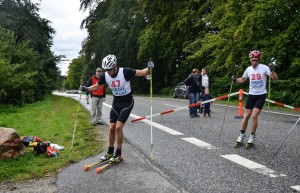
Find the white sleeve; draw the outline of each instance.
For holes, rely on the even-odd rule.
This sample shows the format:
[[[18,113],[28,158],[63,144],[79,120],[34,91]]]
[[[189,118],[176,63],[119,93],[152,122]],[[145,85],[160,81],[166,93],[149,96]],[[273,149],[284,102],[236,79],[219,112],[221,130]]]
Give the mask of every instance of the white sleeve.
[[[249,66],[244,72],[243,76],[241,77],[248,78],[249,78],[248,73]]]

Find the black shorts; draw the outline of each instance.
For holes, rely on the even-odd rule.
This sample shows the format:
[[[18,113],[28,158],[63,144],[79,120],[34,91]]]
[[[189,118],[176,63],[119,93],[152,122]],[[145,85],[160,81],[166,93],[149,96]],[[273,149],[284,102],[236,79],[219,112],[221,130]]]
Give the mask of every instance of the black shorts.
[[[118,121],[125,123],[127,120],[130,114],[132,109],[133,109],[134,104],[134,100],[132,97],[131,100],[124,101],[120,100],[113,100],[112,108],[110,112],[110,123],[115,123]]]
[[[249,94],[247,98],[246,104],[245,108],[248,109],[253,109],[254,107],[259,109],[262,110],[264,104],[266,99],[266,94],[260,95],[251,95]]]

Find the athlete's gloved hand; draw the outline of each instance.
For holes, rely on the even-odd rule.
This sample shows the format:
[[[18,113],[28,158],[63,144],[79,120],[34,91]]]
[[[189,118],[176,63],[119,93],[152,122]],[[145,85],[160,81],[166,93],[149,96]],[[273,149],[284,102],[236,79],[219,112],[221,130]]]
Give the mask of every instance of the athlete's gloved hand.
[[[269,64],[269,68],[271,72],[275,71],[275,65],[271,63]]]
[[[234,82],[236,82],[236,76],[234,75],[232,75],[231,80]]]
[[[86,86],[80,86],[80,90],[83,92],[84,92],[88,91]]]
[[[152,60],[150,59],[147,65],[149,69],[150,68],[154,68],[154,64]]]

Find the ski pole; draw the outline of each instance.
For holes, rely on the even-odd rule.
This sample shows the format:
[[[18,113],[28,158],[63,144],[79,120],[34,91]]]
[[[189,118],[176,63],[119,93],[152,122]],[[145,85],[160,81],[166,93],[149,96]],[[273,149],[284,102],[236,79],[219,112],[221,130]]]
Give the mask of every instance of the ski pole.
[[[287,135],[281,144],[276,151],[272,157],[269,161],[267,165],[269,165],[272,160],[275,156],[283,144],[286,140],[287,138],[295,127],[299,121],[300,120],[300,116],[297,121]]]
[[[219,137],[219,141],[220,140],[223,129],[224,124],[226,115],[227,113],[227,111],[230,99],[230,95],[232,91],[233,81],[231,81],[230,92],[229,90],[228,98],[226,106],[225,115],[224,116],[222,125]]]
[[[150,149],[150,159],[152,160],[154,159],[153,150],[153,145],[154,147],[153,140],[153,124],[152,120],[153,116],[152,107],[152,95],[153,91],[152,76],[152,69],[154,66],[154,64],[150,57],[149,63],[148,61],[148,66],[150,73],[146,77],[150,82],[150,117],[151,125],[150,123],[151,128],[151,132],[150,136],[151,140]]]
[[[70,151],[71,151],[70,154],[70,159],[71,157],[72,151],[74,143],[75,134],[77,125],[78,115],[80,107],[81,97],[82,91],[80,91],[79,99],[77,109],[75,121],[73,132],[72,141]]]
[[[270,108],[270,104],[271,92],[271,76],[269,76],[268,81],[269,81],[268,84],[268,106],[267,121],[267,125],[269,125]],[[270,63],[275,66],[276,66],[276,61],[274,57],[273,56],[270,60]],[[268,132],[269,130],[267,126],[266,135],[266,146],[268,143]]]
[[[150,105],[151,121],[151,152],[150,159],[152,160],[154,159],[153,150],[153,131],[152,116],[152,94],[153,90],[152,79],[152,68],[150,68]]]
[[[151,113],[150,117],[151,125],[150,124],[151,128],[151,137],[150,154],[150,159],[152,160],[154,159],[153,150],[154,149],[153,146],[154,146],[153,141],[153,124],[152,120],[153,116],[152,107],[152,98],[153,88],[153,84],[152,77],[153,79],[152,73],[152,69],[154,66],[154,64],[151,58],[150,59],[148,63],[148,66],[150,73],[147,77],[150,77],[148,78],[150,81],[150,115]]]
[[[269,75],[268,82],[269,80],[268,85],[268,104],[267,119],[267,124],[268,126],[269,124],[270,109],[270,101],[271,89],[270,91],[271,85],[270,87],[271,83],[271,79]],[[267,148],[268,140],[268,132],[269,130],[267,125],[266,135],[266,146]]]

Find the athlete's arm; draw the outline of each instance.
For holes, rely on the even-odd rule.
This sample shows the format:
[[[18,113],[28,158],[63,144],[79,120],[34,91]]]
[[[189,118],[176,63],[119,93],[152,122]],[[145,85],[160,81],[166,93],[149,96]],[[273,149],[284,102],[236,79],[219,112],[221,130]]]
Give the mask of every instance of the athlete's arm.
[[[136,72],[135,76],[145,76],[149,74],[150,73],[150,69],[147,67],[141,70],[136,70]]]
[[[272,71],[271,71],[270,75],[271,79],[276,80],[278,80],[278,76],[276,72]]]
[[[238,83],[243,83],[248,79],[244,77],[240,77],[242,78],[237,78],[236,81]]]
[[[89,87],[87,87],[87,90],[90,92],[97,91],[103,83],[104,85],[105,83],[105,74],[103,74],[100,78],[98,82],[98,83],[95,84]]]
[[[100,87],[100,85],[98,84],[94,84],[96,85],[93,85],[89,87],[87,87],[87,91],[90,92],[97,91]]]

